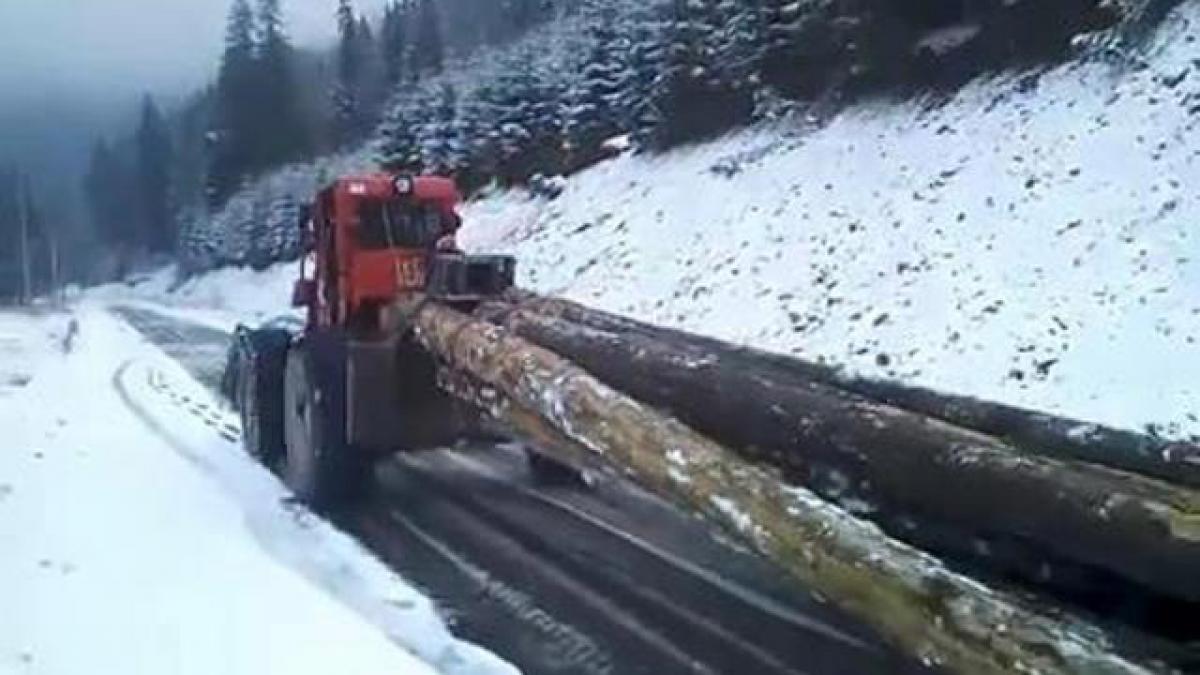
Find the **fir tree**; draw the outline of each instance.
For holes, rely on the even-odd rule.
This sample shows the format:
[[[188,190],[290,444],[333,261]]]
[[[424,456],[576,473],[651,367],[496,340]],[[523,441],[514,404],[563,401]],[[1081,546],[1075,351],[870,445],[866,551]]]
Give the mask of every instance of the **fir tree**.
[[[377,44],[371,25],[365,17],[360,17],[356,33],[360,76],[355,84],[362,107],[363,124],[370,127],[375,124],[380,109],[386,97],[386,83],[382,53]]]
[[[174,222],[172,217],[170,169],[172,160],[171,140],[165,120],[151,97],[147,95],[144,99],[140,124],[136,134],[137,193],[140,199],[140,218],[143,228],[138,237],[139,243],[153,252],[163,253],[171,251],[175,244]]]
[[[22,285],[22,262],[20,257],[21,223],[20,187],[19,172],[13,167],[0,167],[0,235],[7,244],[0,248],[0,297],[7,300],[19,298]]]
[[[552,14],[553,4],[547,0],[501,0],[502,12],[506,21],[509,33],[513,37],[517,36],[549,18]]]
[[[666,51],[661,73],[655,84],[652,95],[658,119],[653,141],[660,146],[665,147],[716,135],[750,119],[753,113],[753,92],[732,68],[738,65],[727,62],[725,26],[732,19],[726,12],[734,7],[723,0],[674,0],[665,33]]]
[[[618,34],[617,26],[617,9],[606,3],[592,3],[588,12],[588,31],[589,51],[582,69],[582,77],[570,90],[565,132],[572,151],[577,154],[591,153],[601,142],[627,128],[624,124],[629,117],[620,111],[621,94],[630,84],[633,74],[629,67],[630,44],[628,39]]]
[[[171,189],[177,208],[189,207],[206,203],[210,157],[208,142],[209,127],[213,114],[215,90],[209,87],[184,103],[172,120],[174,131],[172,144]]]
[[[391,110],[380,130],[380,140],[378,148],[378,159],[380,164],[389,170],[398,171],[419,171],[421,167],[421,155],[416,132],[422,121],[419,107],[414,104],[413,97],[409,96],[399,101]]]
[[[477,151],[496,167],[496,174],[510,182],[522,182],[535,172],[558,173],[563,141],[563,122],[566,116],[565,84],[551,75],[548,64],[538,63],[530,49],[524,49],[507,58],[496,81],[477,92],[479,100],[475,113],[483,118],[477,118],[472,126],[474,132],[482,137],[475,145]]]
[[[40,211],[37,205],[29,176],[18,172],[17,200],[17,225],[18,235],[16,245],[21,278],[19,298],[22,303],[30,303],[37,291],[37,282],[36,275],[38,243],[42,236],[43,223]]]
[[[308,154],[310,147],[292,72],[293,50],[285,32],[279,0],[258,0],[258,34],[255,57],[256,88],[255,109],[255,166],[266,167],[302,158]]]
[[[217,128],[213,136],[215,156],[211,173],[212,195],[215,200],[221,200],[233,191],[254,167],[253,151],[256,123],[253,103],[256,89],[254,26],[254,15],[247,0],[234,0],[228,18],[224,48],[217,86]]]
[[[629,36],[628,77],[617,97],[616,107],[622,116],[622,126],[630,130],[637,141],[643,144],[648,142],[661,117],[653,97],[657,81],[663,69],[666,52],[662,38],[666,31],[666,22],[654,7],[639,6],[628,19],[625,31]]]
[[[120,225],[122,221],[122,212],[117,191],[117,174],[119,170],[118,164],[106,139],[98,139],[93,146],[88,169],[84,180],[85,194],[87,198],[93,228],[101,238],[111,244],[118,243],[122,236]]]
[[[335,119],[335,136],[339,145],[343,145],[356,138],[363,128],[362,102],[359,95],[358,87],[362,71],[361,54],[358,36],[358,22],[350,0],[339,0],[336,17],[339,37],[337,52],[337,82],[333,95],[333,103]]]
[[[358,21],[350,0],[339,0],[336,15],[339,40],[338,47],[338,73],[339,81],[344,85],[351,84],[357,82],[361,69],[358,35]]]
[[[421,150],[421,164],[424,171],[444,175],[456,175],[467,166],[467,155],[466,131],[459,117],[457,92],[451,85],[444,85],[424,106],[427,118],[425,123],[421,125],[416,140]]]
[[[335,116],[336,136],[342,145],[359,139],[366,134],[373,123],[379,107],[385,97],[381,54],[376,46],[372,30],[366,19],[356,15],[349,0],[340,0],[337,13],[339,41],[338,46],[338,81],[333,97]]]
[[[828,75],[819,75],[819,71],[832,69],[830,59],[837,50],[830,35],[829,22],[817,19],[813,4],[791,0],[760,0],[762,33],[758,58],[758,70],[764,83],[791,97],[810,97],[820,94],[821,81]]]
[[[389,3],[385,9],[380,38],[380,45],[384,67],[385,82],[390,86],[395,86],[403,80],[409,63],[409,29],[412,7],[410,0]]]
[[[416,0],[416,32],[414,40],[413,69],[418,74],[438,74],[443,70],[445,55],[442,15],[437,0]]]

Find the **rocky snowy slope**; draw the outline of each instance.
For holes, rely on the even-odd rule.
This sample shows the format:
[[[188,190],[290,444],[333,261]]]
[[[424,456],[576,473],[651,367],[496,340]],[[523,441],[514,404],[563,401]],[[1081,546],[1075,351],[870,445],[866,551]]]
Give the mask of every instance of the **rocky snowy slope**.
[[[464,238],[472,250],[508,251],[520,257],[523,285],[640,318],[845,367],[852,371],[1178,437],[1200,435],[1200,235],[1195,187],[1200,183],[1200,4],[1190,1],[1176,8],[1144,51],[978,82],[946,101],[859,106],[811,132],[767,127],[663,156],[626,156],[575,176],[559,199],[548,203],[516,192],[482,198],[467,208]]]

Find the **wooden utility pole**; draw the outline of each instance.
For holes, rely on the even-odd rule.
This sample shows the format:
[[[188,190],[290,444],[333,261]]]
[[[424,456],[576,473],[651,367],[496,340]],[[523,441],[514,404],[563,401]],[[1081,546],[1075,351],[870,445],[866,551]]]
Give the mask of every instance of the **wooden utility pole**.
[[[51,282],[51,296],[57,298],[58,305],[64,304],[65,299],[62,294],[62,287],[60,278],[59,259],[58,241],[57,236],[47,236],[49,253],[50,276]]]
[[[18,187],[16,196],[20,229],[20,240],[22,275],[22,284],[20,304],[28,304],[31,299],[31,270],[29,248],[29,228],[30,206],[27,202],[28,190],[28,179],[23,177],[18,180]]]

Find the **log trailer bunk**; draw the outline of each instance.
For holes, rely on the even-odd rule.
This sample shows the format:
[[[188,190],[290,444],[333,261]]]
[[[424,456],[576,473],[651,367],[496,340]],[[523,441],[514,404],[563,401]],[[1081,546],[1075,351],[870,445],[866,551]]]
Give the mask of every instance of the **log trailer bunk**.
[[[497,296],[514,284],[515,260],[504,256],[467,256],[456,249],[455,234],[462,221],[455,210],[461,198],[453,181],[442,177],[373,174],[341,178],[318,194],[313,206],[303,209],[299,224],[305,251],[293,293],[293,306],[307,310],[302,329],[283,319],[256,329],[238,327],[224,378],[225,393],[240,411],[245,449],[267,466],[278,469],[299,500],[318,508],[328,508],[357,495],[373,459],[385,453],[443,446],[481,431],[469,408],[438,388],[438,365],[415,341],[398,305],[429,300],[468,311],[486,298]],[[530,456],[535,469],[554,470],[543,458]]]

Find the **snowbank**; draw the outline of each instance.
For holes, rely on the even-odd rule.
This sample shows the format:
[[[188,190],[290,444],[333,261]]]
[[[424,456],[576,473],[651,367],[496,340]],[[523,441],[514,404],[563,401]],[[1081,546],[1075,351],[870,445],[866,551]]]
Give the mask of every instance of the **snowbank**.
[[[1195,34],[1200,7],[1188,2],[1173,12],[1141,67],[1089,63],[1067,65],[1042,74],[978,82],[941,106],[909,104],[863,106],[806,135],[764,129],[658,157],[622,157],[575,177],[558,200],[546,203],[512,193],[480,200],[466,209],[464,239],[472,249],[518,254],[523,285],[643,319],[844,366],[857,373],[888,378],[1173,436],[1200,435],[1200,365],[1196,341],[1200,336],[1200,207],[1193,190],[1200,182],[1200,75]]]
[[[155,311],[200,323],[222,330],[230,331],[239,323],[254,325],[290,313],[298,317],[303,314],[291,308],[292,287],[298,276],[298,263],[281,263],[262,271],[239,267],[223,268],[179,283],[180,274],[175,267],[168,267],[127,284],[112,284],[87,290],[85,296],[95,301],[135,306],[142,304]]]
[[[5,602],[0,618],[0,671],[51,673],[428,673],[508,673],[514,670],[483,651],[453,639],[429,602],[343,535],[284,500],[284,492],[271,475],[244,457],[236,442],[236,421],[179,367],[93,303],[83,303],[73,330],[66,315],[0,315],[0,373],[20,373],[20,378],[0,378],[0,425],[9,440],[0,458],[0,588]]]

